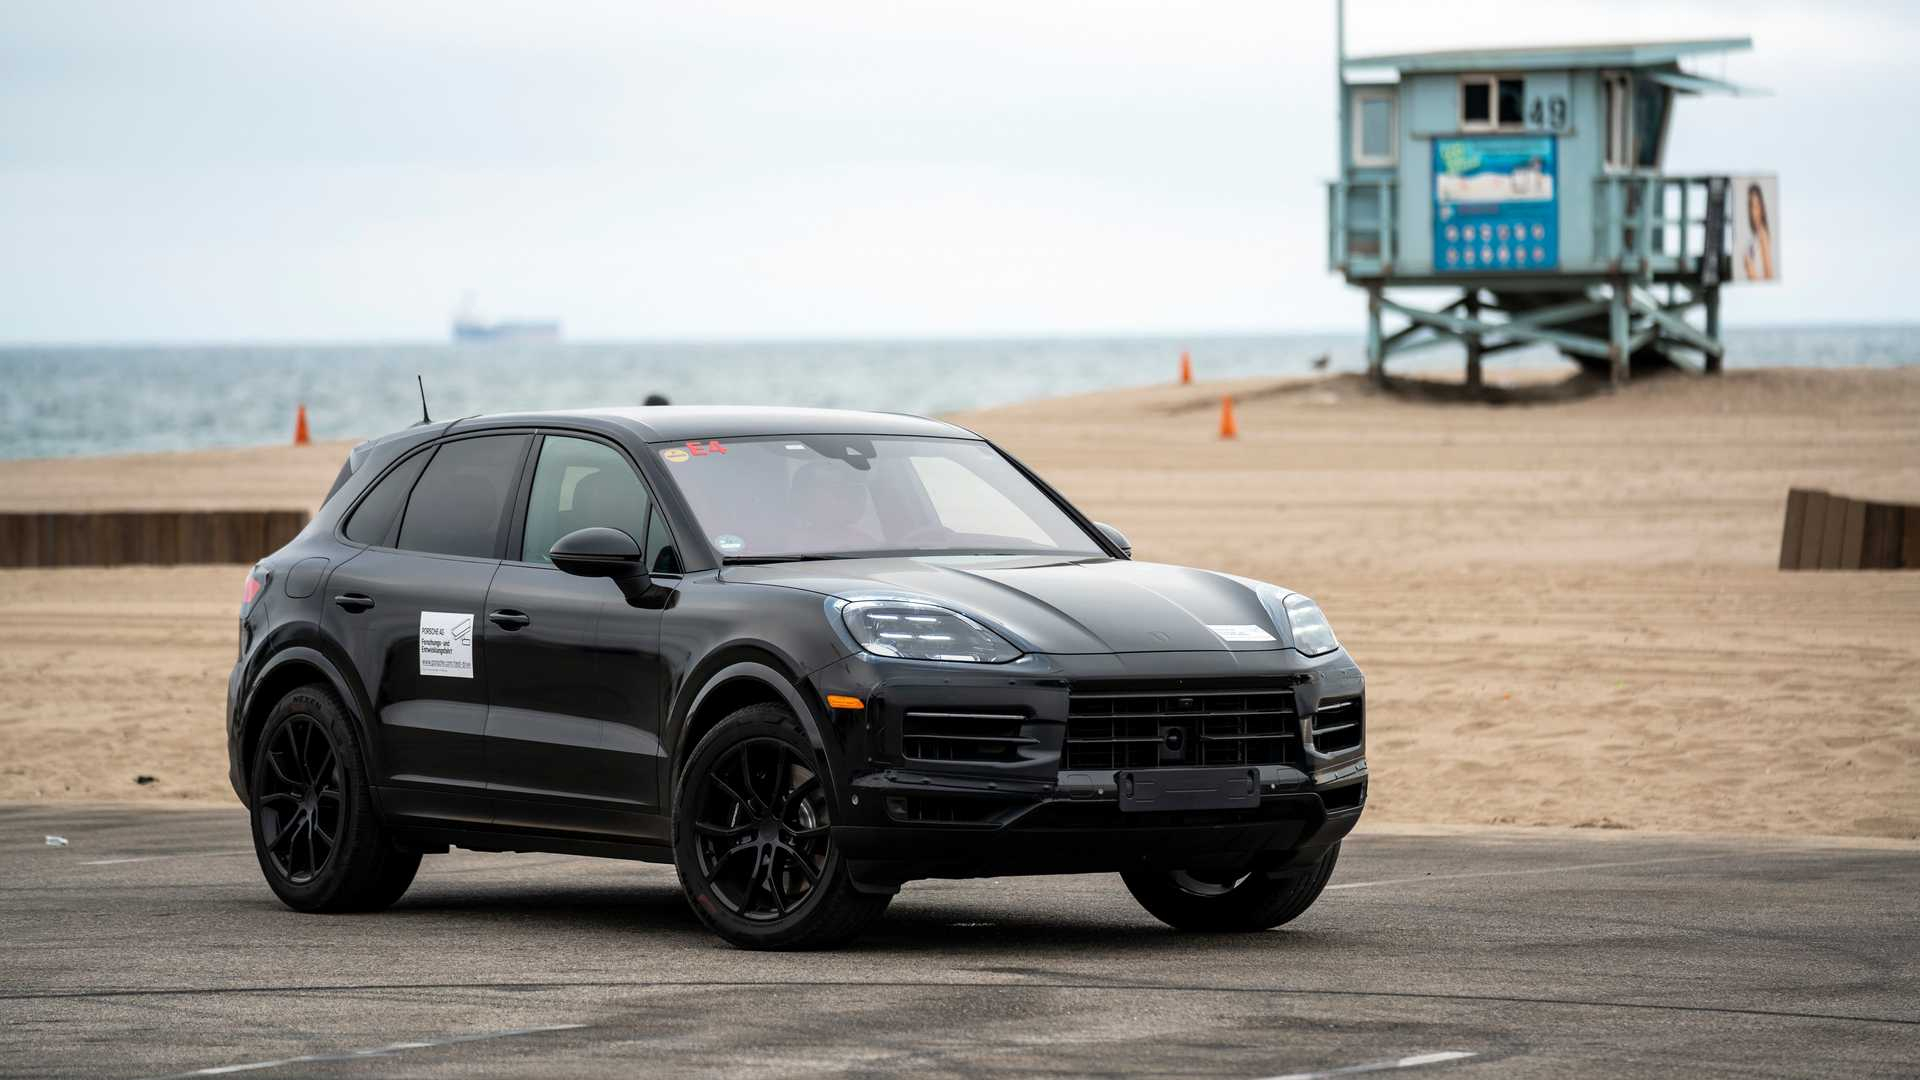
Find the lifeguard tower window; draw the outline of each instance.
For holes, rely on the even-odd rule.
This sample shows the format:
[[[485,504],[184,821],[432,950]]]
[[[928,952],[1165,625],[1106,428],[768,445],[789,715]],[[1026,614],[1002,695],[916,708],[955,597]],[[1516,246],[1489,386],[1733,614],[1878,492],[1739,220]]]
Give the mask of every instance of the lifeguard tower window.
[[[1628,105],[1631,82],[1626,75],[1608,75],[1603,78],[1606,126],[1605,165],[1611,169],[1628,168],[1631,160],[1631,113]]]
[[[1354,129],[1352,134],[1353,164],[1358,167],[1391,167],[1397,163],[1395,91],[1390,88],[1359,89],[1355,92]]]
[[[1524,128],[1524,79],[1517,77],[1501,77],[1489,75],[1468,75],[1461,78],[1461,131],[1485,131]]]
[[[1605,164],[1609,170],[1652,169],[1660,166],[1670,107],[1670,90],[1648,81],[1637,81],[1624,74],[1611,74],[1603,77],[1606,139]]]

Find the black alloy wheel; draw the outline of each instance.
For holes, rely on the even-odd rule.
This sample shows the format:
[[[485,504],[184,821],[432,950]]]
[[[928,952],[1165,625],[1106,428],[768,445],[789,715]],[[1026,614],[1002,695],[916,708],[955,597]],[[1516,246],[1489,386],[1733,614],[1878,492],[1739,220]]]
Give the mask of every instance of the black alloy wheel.
[[[405,894],[419,867],[422,854],[406,846],[385,826],[372,799],[372,785],[352,717],[330,687],[316,684],[289,691],[267,715],[251,752],[249,815],[256,854],[266,883],[286,906],[302,912],[361,912],[385,909]]]
[[[695,834],[701,874],[710,883],[712,896],[732,914],[751,921],[770,922],[787,917],[819,887],[826,863],[829,831],[827,800],[819,776],[782,740],[767,736],[743,740],[729,748],[702,780],[691,827]]]
[[[1337,841],[1309,862],[1284,869],[1209,873],[1143,870],[1122,872],[1123,881],[1136,900],[1152,915],[1173,928],[1187,932],[1258,932],[1288,923],[1309,909],[1327,886],[1338,860],[1340,845]]]
[[[345,786],[339,755],[326,729],[311,715],[296,712],[277,727],[263,753],[262,787],[257,796],[265,855],[289,884],[306,885],[318,878],[331,861],[342,830]]]
[[[825,753],[808,735],[794,714],[782,706],[767,703],[745,706],[722,719],[697,742],[680,771],[673,799],[672,839],[675,863],[687,901],[703,924],[731,944],[746,949],[804,949],[826,947],[851,939],[883,913],[897,888],[857,883],[834,841],[832,815],[835,809],[831,780],[820,763]]]

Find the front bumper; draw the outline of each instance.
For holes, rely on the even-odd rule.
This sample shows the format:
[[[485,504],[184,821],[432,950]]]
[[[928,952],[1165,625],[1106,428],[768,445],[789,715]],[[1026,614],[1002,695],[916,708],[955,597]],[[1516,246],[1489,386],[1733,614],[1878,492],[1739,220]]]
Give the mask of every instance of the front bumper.
[[[859,698],[863,709],[822,709],[825,739],[840,785],[835,839],[859,883],[883,889],[916,878],[1161,869],[1276,869],[1315,858],[1351,831],[1364,807],[1368,777],[1364,749],[1364,677],[1343,650],[1312,659],[1290,650],[1026,657],[1007,665],[933,664],[856,655],[815,673],[809,680],[822,703],[829,694]],[[1084,749],[1086,701],[1117,689],[1153,699],[1159,706],[1210,708],[1208,695],[1237,695],[1219,706],[1227,710],[1286,702],[1291,715],[1264,717],[1260,743],[1223,739],[1183,749],[1136,748],[1158,758],[1087,762]],[[1216,749],[1252,780],[1258,801],[1231,809],[1127,809],[1120,785],[1157,768],[1219,766]],[[1226,722],[1223,714],[1130,714],[1133,735],[1144,731],[1198,738],[1204,720]],[[930,715],[948,731],[993,731],[990,741],[955,753],[961,735],[926,735]],[[1347,725],[1340,738],[1319,736],[1336,710]]]

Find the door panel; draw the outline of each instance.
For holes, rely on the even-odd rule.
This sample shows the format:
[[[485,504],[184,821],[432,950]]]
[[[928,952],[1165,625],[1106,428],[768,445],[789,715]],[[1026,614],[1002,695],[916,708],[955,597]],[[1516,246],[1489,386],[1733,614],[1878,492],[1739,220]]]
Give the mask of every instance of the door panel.
[[[621,528],[645,545],[651,499],[629,463],[615,448],[593,440],[551,435],[543,438],[528,497],[517,560],[504,562],[489,591],[481,640],[490,670],[488,724],[490,777],[499,825],[665,838],[659,793],[659,720],[662,691],[658,644],[661,609],[656,588],[632,598],[615,580],[572,576],[551,566],[545,552],[562,535],[583,527]]]
[[[487,662],[478,644],[487,590],[498,567],[505,520],[533,437],[529,433],[478,434],[445,439],[394,467],[363,497],[347,519],[348,538],[372,545],[335,570],[326,584],[321,626],[349,652],[372,705],[373,767],[389,816],[485,823],[492,820],[492,798],[486,789]]]
[[[472,649],[470,675],[422,674],[422,661],[444,670],[457,670],[458,639],[422,651],[420,632],[423,611],[482,618],[487,589],[499,563],[370,548],[336,569],[327,582],[321,623],[331,637],[345,645],[373,704],[376,765],[379,785],[433,790],[446,795],[440,816],[463,821],[490,821],[490,802],[485,793],[486,661],[480,649]]]

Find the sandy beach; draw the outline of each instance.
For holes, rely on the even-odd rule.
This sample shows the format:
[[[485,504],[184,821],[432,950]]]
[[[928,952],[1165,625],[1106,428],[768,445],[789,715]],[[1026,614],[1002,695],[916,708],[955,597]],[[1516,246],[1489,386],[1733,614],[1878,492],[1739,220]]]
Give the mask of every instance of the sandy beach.
[[[1920,502],[1920,370],[1737,370],[1720,381],[1671,377],[1584,399],[1500,406],[1444,404],[1374,391],[1358,378],[1267,380],[1111,392],[964,414],[953,419],[997,439],[1095,515],[1128,532],[1141,559],[1207,566],[1282,583],[1317,596],[1369,678],[1374,823],[1496,824],[1920,838],[1920,572],[1784,573],[1775,570],[1787,487],[1813,486],[1864,498]],[[0,799],[229,802],[221,716],[242,568],[218,567],[0,571]],[[346,453],[343,444],[96,459],[0,462],[0,510],[314,506]],[[1217,438],[1221,394],[1236,395],[1239,438]]]

